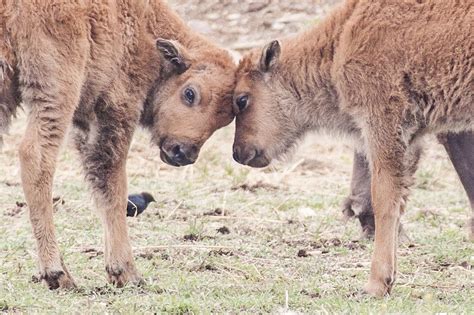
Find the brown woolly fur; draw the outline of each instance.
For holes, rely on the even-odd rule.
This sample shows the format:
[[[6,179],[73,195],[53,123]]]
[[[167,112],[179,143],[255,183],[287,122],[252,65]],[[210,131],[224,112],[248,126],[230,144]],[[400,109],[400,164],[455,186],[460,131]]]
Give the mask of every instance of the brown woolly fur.
[[[474,124],[474,4],[471,0],[404,0],[349,0],[318,26],[295,37],[272,42],[260,51],[253,51],[243,59],[238,69],[236,89],[234,95],[234,110],[238,113],[234,153],[235,159],[243,164],[263,168],[273,159],[285,154],[303,134],[315,130],[326,130],[335,134],[350,136],[370,167],[371,195],[375,216],[375,242],[370,279],[365,289],[370,295],[381,296],[390,293],[396,276],[396,253],[400,216],[404,210],[410,184],[420,156],[420,140],[425,134],[464,133],[472,139]],[[451,158],[456,164],[471,161],[471,166],[456,168],[460,173],[473,167],[469,154],[472,150],[472,141],[464,141],[462,134],[447,146],[449,152],[453,147]],[[468,175],[463,182],[470,197],[474,186],[472,175]]]
[[[68,129],[72,130],[105,232],[105,252],[106,268],[110,282],[120,286],[129,282],[138,283],[140,279],[133,260],[125,217],[127,201],[126,158],[134,131],[140,123],[150,131],[154,142],[161,147],[163,160],[177,167],[192,163],[197,159],[201,146],[215,130],[230,123],[234,119],[231,105],[235,66],[229,54],[190,30],[162,0],[77,1],[59,0],[0,0],[0,137],[6,130],[20,101],[29,112],[29,122],[20,149],[21,175],[34,235],[37,241],[40,277],[50,288],[71,288],[75,285],[60,256],[53,223],[52,198],[52,184],[58,152]]]

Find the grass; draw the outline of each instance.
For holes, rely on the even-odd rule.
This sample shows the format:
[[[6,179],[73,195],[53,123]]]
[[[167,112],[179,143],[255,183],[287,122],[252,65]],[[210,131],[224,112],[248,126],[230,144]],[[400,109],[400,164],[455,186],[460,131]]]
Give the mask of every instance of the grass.
[[[305,142],[292,161],[267,170],[253,170],[239,166],[230,159],[232,128],[221,130],[206,146],[197,165],[175,170],[159,161],[158,148],[150,147],[148,135],[140,131],[136,134],[129,160],[129,192],[150,191],[158,201],[140,217],[128,220],[137,264],[146,281],[145,287],[117,289],[106,284],[102,250],[102,231],[81,174],[77,156],[73,149],[67,147],[61,155],[53,195],[62,197],[66,203],[57,205],[55,219],[59,241],[64,259],[80,287],[74,292],[51,292],[31,280],[36,271],[34,243],[25,207],[19,207],[15,204],[24,200],[20,184],[16,148],[24,128],[25,118],[21,116],[15,123],[0,158],[3,174],[0,180],[0,311],[11,313],[157,313],[184,314],[219,313],[407,313],[474,313],[474,244],[467,240],[466,223],[471,213],[465,194],[441,147],[432,141],[418,173],[408,211],[403,220],[411,241],[400,245],[398,281],[392,296],[385,299],[372,299],[357,293],[367,280],[372,242],[359,239],[359,227],[355,221],[341,222],[340,204],[348,193],[352,155],[350,147],[319,137],[312,137]]]

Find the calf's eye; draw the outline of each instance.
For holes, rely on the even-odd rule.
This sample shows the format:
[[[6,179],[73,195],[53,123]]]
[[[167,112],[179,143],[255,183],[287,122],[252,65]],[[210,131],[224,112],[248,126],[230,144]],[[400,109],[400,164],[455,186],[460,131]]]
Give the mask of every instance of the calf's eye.
[[[190,105],[192,105],[194,103],[196,96],[196,95],[195,91],[191,88],[186,88],[184,91],[184,98],[186,102]]]
[[[244,111],[247,107],[248,106],[248,102],[249,98],[248,95],[242,95],[238,97],[237,96],[235,103],[236,101],[236,106],[238,107],[239,111],[240,112]]]

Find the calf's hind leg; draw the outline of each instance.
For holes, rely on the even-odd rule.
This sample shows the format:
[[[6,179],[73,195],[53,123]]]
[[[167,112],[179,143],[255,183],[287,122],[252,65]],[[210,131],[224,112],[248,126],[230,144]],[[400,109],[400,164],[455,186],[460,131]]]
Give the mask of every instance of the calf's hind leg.
[[[128,283],[140,283],[141,281],[136,269],[133,258],[126,220],[127,196],[126,160],[134,127],[134,122],[139,118],[131,117],[124,106],[120,108],[114,106],[112,100],[101,99],[96,103],[96,120],[92,129],[84,122],[79,123],[75,121],[77,126],[85,128],[86,137],[81,137],[79,132],[76,137],[76,144],[80,153],[87,178],[92,188],[94,200],[104,227],[106,271],[110,282],[120,287]]]
[[[439,141],[443,144],[461,181],[470,201],[472,212],[474,209],[474,132],[465,132],[456,134],[450,133],[438,136]],[[474,239],[474,213],[473,211],[473,216],[470,221],[470,236],[473,241]]]

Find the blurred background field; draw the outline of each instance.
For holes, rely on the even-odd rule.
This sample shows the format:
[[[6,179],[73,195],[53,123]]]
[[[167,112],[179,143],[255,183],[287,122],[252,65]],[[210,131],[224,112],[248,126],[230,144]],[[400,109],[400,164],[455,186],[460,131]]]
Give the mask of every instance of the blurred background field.
[[[474,313],[474,244],[467,239],[466,223],[471,214],[467,199],[442,147],[432,139],[428,139],[426,153],[419,171],[407,212],[403,219],[410,240],[400,245],[398,281],[392,296],[388,299],[374,300],[358,294],[368,275],[372,241],[361,240],[358,222],[342,222],[340,206],[349,189],[352,160],[351,145],[322,135],[311,135],[302,144],[291,160],[264,170],[255,170],[240,166],[231,159],[232,125],[220,131],[206,144],[197,165],[176,169],[160,162],[158,148],[151,145],[149,134],[137,131],[128,162],[129,192],[150,191],[157,200],[141,217],[128,219],[138,267],[146,281],[145,287],[117,289],[106,285],[102,247],[102,230],[83,180],[76,152],[68,143],[61,155],[53,193],[62,199],[56,203],[55,221],[63,257],[80,287],[76,292],[51,292],[31,280],[36,271],[34,244],[20,183],[17,149],[26,121],[23,113],[15,123],[0,155],[0,236],[0,312],[24,313],[171,313],[175,314],[210,313],[397,313]],[[222,45],[239,53],[277,37],[289,35],[318,22],[331,8],[336,1],[257,0],[253,1],[221,0],[173,0],[169,3],[196,29]]]

